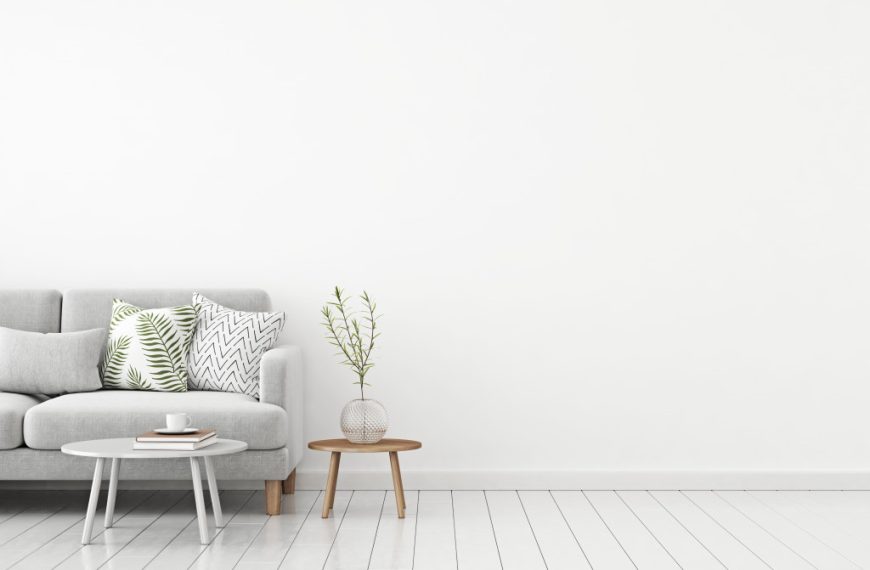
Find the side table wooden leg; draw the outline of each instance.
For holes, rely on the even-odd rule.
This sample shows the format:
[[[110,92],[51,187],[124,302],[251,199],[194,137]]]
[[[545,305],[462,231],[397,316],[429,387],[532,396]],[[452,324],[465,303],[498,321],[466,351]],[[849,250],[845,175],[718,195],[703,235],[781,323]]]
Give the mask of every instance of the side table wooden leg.
[[[339,452],[332,452],[331,454],[329,471],[327,480],[327,484],[325,492],[322,513],[322,518],[328,518],[334,503],[341,453]]]
[[[340,463],[341,457],[341,453],[337,453],[335,460],[335,469],[333,474],[332,491],[329,504],[330,509],[333,509],[335,500],[335,496],[337,487],[337,480],[339,472]]]
[[[118,481],[118,477],[121,460],[120,458],[112,458],[110,477],[104,525],[106,529],[113,527],[114,511],[116,501]]]
[[[85,521],[83,532],[81,543],[86,546],[90,543],[95,515],[98,501],[105,459],[99,456],[96,463]]]
[[[206,517],[204,502],[200,466],[196,457],[190,457],[190,462],[192,478],[199,530],[201,544],[209,544]]]
[[[203,456],[206,473],[216,527],[220,528],[224,526],[220,501],[219,492],[215,475],[212,458],[208,456]]]
[[[398,453],[393,451],[394,452],[389,452],[394,488],[396,499],[398,518],[405,518],[405,501],[404,492],[399,463],[398,458]]]

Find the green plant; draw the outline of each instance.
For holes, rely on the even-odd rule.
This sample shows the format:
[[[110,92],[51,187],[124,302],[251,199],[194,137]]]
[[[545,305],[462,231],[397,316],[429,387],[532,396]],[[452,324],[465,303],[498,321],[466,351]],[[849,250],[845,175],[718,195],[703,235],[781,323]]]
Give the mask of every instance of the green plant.
[[[323,307],[321,313],[324,319],[323,324],[329,333],[325,336],[330,343],[341,350],[336,355],[344,358],[341,363],[351,368],[359,379],[352,383],[360,386],[361,399],[365,400],[364,387],[370,386],[365,377],[374,365],[370,358],[375,347],[375,340],[381,335],[377,330],[377,321],[380,316],[375,314],[377,305],[365,291],[359,296],[364,308],[360,311],[354,310],[349,304],[350,299],[338,285],[332,293],[334,299],[327,302]]]

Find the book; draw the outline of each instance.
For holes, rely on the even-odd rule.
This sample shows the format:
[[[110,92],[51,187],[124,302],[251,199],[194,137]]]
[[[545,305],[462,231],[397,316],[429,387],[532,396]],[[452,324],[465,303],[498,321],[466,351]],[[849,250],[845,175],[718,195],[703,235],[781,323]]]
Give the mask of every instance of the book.
[[[213,429],[203,429],[196,432],[187,434],[162,434],[152,431],[147,432],[142,434],[136,438],[137,442],[161,443],[165,444],[172,443],[197,443],[216,436],[216,431]]]
[[[183,451],[192,451],[207,447],[218,442],[216,437],[211,437],[207,439],[199,442],[140,442],[136,441],[133,445],[133,450],[160,450]]]

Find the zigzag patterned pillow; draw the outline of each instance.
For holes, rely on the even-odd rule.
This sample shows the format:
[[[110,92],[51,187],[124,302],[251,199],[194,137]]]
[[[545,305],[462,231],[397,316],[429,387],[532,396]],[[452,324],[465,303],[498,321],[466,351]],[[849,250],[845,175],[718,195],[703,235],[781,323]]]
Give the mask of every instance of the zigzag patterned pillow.
[[[285,323],[285,313],[251,312],[236,311],[222,306],[194,292],[193,304],[196,309],[196,326],[188,356],[188,385],[191,390],[237,392],[259,398],[259,367],[263,353],[274,345]]]

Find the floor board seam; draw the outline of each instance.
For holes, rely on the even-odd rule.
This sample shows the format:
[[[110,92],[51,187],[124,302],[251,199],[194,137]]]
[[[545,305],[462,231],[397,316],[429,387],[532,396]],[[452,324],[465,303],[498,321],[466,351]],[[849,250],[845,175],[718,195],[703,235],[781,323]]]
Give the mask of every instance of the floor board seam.
[[[192,515],[190,519],[168,542],[153,556],[145,566],[146,569],[149,566],[181,535],[192,523],[196,521],[196,515]]]
[[[376,544],[377,543],[378,533],[386,501],[387,491],[384,491],[384,494],[381,507],[378,518],[378,522],[377,522],[368,561],[366,568],[368,570],[370,569]]]
[[[552,492],[553,491],[547,491],[555,505],[568,529],[571,534],[574,538],[590,569],[594,570],[594,567],[580,541],[567,519],[558,502]]]
[[[179,499],[169,506],[136,534],[116,552],[107,558],[98,568],[104,568],[109,562],[112,559],[121,552],[140,535],[154,524],[167,513],[184,499],[190,492],[184,492],[179,498]],[[119,521],[128,515],[141,505],[144,501],[133,509],[117,520]],[[154,491],[149,497],[150,498],[154,496],[158,491]],[[74,552],[70,557],[75,556]],[[75,552],[78,552],[82,549],[80,549]]]
[[[412,555],[412,570],[414,570],[416,562],[416,555],[417,533],[419,526],[419,510],[420,498],[422,494],[422,491],[417,491],[417,500],[415,516],[415,520],[413,540]]]
[[[646,524],[628,503],[627,503],[619,492],[613,491],[616,495],[634,516],[647,532],[659,545],[668,555],[681,570],[683,570],[683,567],[659,539],[649,528]]]
[[[757,497],[751,492],[745,492],[745,494],[786,521],[813,538],[834,553],[846,560],[857,568],[862,568],[862,566],[853,561],[837,549],[830,545],[815,534],[787,516],[774,507]],[[786,543],[768,531],[768,533],[784,545],[790,550],[813,566],[816,567],[811,562],[795,551]]]
[[[342,514],[342,517],[339,523],[338,527],[335,532],[326,557],[321,568],[321,570],[325,568],[331,554],[340,531],[348,511],[350,510],[350,506],[355,495],[355,491],[351,491],[351,496]]]
[[[733,503],[719,493],[715,491],[710,491],[721,499],[726,504],[761,530],[783,546],[814,568],[818,568],[812,563],[768,529],[762,525]]]
[[[671,518],[678,524],[706,551],[724,568],[728,570],[727,566],[720,560],[718,556],[709,549],[684,523],[673,513],[650,491],[645,491],[649,496],[664,509]]]
[[[453,532],[454,547],[455,563],[457,570],[458,570],[459,566],[458,543],[457,537],[456,522],[455,508],[454,497],[454,491],[452,490],[450,491],[451,505],[451,509]]]
[[[47,513],[45,517],[41,518],[29,526],[0,544],[0,547],[4,546],[30,530],[38,525],[42,522],[53,516],[57,513],[64,509],[66,507],[60,507],[48,513]],[[22,514],[26,513],[28,509],[19,513]]]
[[[693,504],[695,507],[703,513],[712,521],[733,538],[749,552],[759,560],[766,566],[772,570],[775,570],[770,564],[735,535],[719,521],[687,495],[682,491],[678,492]]]
[[[66,532],[71,528],[75,526],[80,522],[84,520],[84,517],[80,517],[71,524],[64,528],[59,532],[53,536],[49,538],[45,544],[40,545],[33,549],[28,552],[21,557],[16,560],[9,568],[11,568],[19,564],[25,559],[37,551],[41,549],[41,548]]]
[[[804,498],[799,498],[796,503],[804,510],[808,513],[816,516],[824,520],[834,528],[840,531],[840,532],[857,540],[864,540],[864,538],[853,533],[852,529],[842,526],[841,522],[831,519],[825,512],[816,510],[806,503]]]
[[[290,544],[282,557],[281,561],[278,566],[279,569],[283,565],[286,558],[291,549],[303,528],[310,515],[317,503],[321,496],[323,496],[323,490],[320,490],[314,500],[305,517],[296,532]]]
[[[529,518],[523,502],[518,490],[515,491],[515,492],[520,505],[524,515],[526,521],[529,527],[545,568],[546,569],[550,568],[548,564],[542,550],[536,534]]]
[[[189,569],[193,567],[198,559],[211,547],[222,533],[224,529],[232,523],[236,516],[238,516],[258,492],[252,490],[248,496],[239,508],[222,527],[216,529],[215,536],[211,538],[207,545],[205,545],[187,567]]]
[[[486,490],[483,490],[483,494],[485,502],[487,508],[487,512],[495,544],[499,562],[500,568],[504,569],[503,558],[502,560],[501,550],[499,546],[497,535],[495,531],[494,525],[492,517]]]
[[[638,569],[637,565],[632,558],[611,528],[604,519],[599,511],[588,497],[585,492],[581,491],[580,492],[587,501],[613,538],[634,567]]]

